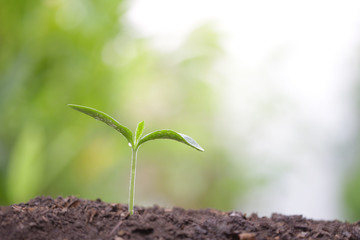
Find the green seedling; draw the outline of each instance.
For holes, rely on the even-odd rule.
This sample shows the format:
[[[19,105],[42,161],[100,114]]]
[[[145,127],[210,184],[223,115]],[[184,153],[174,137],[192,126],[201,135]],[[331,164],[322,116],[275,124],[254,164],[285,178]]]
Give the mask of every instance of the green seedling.
[[[135,135],[126,127],[122,125],[112,117],[105,113],[89,107],[71,104],[68,104],[68,106],[74,109],[90,116],[96,119],[105,123],[119,132],[127,139],[128,143],[132,150],[131,165],[130,177],[129,194],[129,213],[131,216],[134,212],[133,208],[134,206],[135,180],[136,172],[137,152],[140,146],[144,143],[151,140],[162,139],[170,139],[175,140],[182,143],[194,148],[200,151],[205,151],[195,140],[188,136],[184,134],[176,132],[172,130],[158,130],[150,133],[144,136],[142,136],[144,129],[144,121],[140,122],[137,126],[135,131]]]

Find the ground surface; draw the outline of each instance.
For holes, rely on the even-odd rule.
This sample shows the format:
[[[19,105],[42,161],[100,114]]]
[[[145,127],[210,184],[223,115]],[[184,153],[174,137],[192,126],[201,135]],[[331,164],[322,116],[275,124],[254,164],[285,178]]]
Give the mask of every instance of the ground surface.
[[[73,197],[52,199],[48,197],[38,197],[26,203],[0,207],[0,240],[15,239],[57,239],[61,240],[84,239],[109,239],[113,240],[138,239],[156,239],[160,240],[175,239],[221,239],[244,240],[291,239],[327,239],[360,240],[360,222],[352,224],[335,221],[317,221],[304,219],[300,216],[288,216],[273,214],[271,218],[259,217],[255,214],[248,216],[238,212],[224,212],[213,210],[201,210],[195,211],[178,208],[166,209],[157,207],[147,208],[136,208],[135,215],[127,216],[127,205],[105,203],[99,200],[94,201],[84,200]]]

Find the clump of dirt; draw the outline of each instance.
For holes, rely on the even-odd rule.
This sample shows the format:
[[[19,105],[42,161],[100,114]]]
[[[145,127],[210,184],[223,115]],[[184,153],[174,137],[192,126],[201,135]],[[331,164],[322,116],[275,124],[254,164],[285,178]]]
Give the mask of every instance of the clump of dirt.
[[[248,216],[239,212],[224,212],[210,209],[202,210],[186,210],[179,208],[164,209],[157,206],[146,208],[139,207],[135,208],[135,214],[130,216],[127,213],[127,205],[103,203],[100,199],[95,201],[85,200],[74,197],[61,198],[39,197],[24,203],[0,207],[0,239],[4,240],[13,239],[34,239],[38,240],[47,239],[71,240],[80,239],[105,239],[120,240],[131,239],[135,240],[152,239],[164,240],[171,239],[220,239],[243,240],[296,239],[327,239],[360,240],[360,221],[352,224],[338,221],[318,221],[306,219],[301,216],[286,216],[274,213],[271,217],[259,217],[255,214]]]

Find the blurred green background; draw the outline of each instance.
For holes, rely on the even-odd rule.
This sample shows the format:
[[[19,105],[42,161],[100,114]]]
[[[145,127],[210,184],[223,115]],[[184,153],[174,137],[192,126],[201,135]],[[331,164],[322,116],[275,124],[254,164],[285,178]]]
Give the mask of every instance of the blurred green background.
[[[145,133],[162,128],[169,128],[193,136],[206,150],[206,154],[198,152],[176,142],[159,141],[146,144],[140,149],[137,173],[136,204],[143,205],[161,204],[188,207],[211,207],[230,210],[250,187],[247,173],[233,167],[233,163],[217,139],[220,132],[213,120],[214,110],[218,107],[216,91],[206,80],[216,73],[212,70],[213,64],[223,55],[218,35],[210,25],[204,25],[194,30],[176,52],[164,53],[153,50],[146,39],[139,39],[123,18],[127,4],[118,0],[100,1],[37,1],[1,1],[0,16],[0,110],[1,114],[0,145],[0,204],[8,204],[26,201],[38,195],[63,196],[72,195],[92,199],[100,198],[105,201],[127,203],[131,152],[124,138],[111,128],[70,109],[65,104],[72,103],[90,106],[108,113],[133,130],[139,121],[145,120]]]
[[[139,152],[138,160],[135,204],[143,205],[181,206],[187,208],[215,208],[223,210],[236,209],[246,197],[248,193],[269,183],[272,177],[255,175],[248,163],[252,160],[245,154],[231,155],[226,147],[226,141],[221,141],[224,135],[216,120],[220,97],[216,88],[208,79],[221,78],[214,67],[224,54],[220,36],[210,23],[193,30],[175,51],[159,51],[153,48],[149,39],[139,37],[124,17],[128,9],[128,2],[119,0],[97,1],[24,0],[10,1],[0,0],[0,205],[24,202],[38,195],[63,196],[73,195],[83,198],[94,199],[98,198],[110,202],[127,202],[131,152],[124,138],[112,129],[65,106],[70,103],[90,106],[110,114],[130,129],[134,129],[139,121],[145,120],[145,133],[162,128],[170,128],[193,137],[206,151],[202,154],[174,141],[158,141],[145,144]],[[360,155],[357,151],[353,156],[355,166],[349,166],[352,172],[344,175],[342,197],[347,220],[360,219]],[[355,138],[350,145],[355,149],[359,147],[359,139]],[[236,151],[242,152],[241,139]]]

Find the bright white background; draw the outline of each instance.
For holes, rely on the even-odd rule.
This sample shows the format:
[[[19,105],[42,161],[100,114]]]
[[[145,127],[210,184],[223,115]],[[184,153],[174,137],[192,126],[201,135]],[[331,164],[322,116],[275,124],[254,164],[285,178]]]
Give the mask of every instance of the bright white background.
[[[279,173],[272,185],[252,193],[245,205],[239,203],[238,210],[246,212],[257,212],[261,215],[268,215],[274,212],[289,214],[302,214],[307,217],[319,219],[342,219],[341,198],[341,180],[345,170],[351,160],[346,151],[347,144],[353,137],[355,126],[353,89],[360,73],[360,1],[294,1],[284,0],[280,1],[192,0],[139,0],[130,2],[130,8],[126,19],[137,29],[139,36],[152,39],[154,47],[162,51],[176,49],[191,31],[202,24],[211,22],[222,37],[222,44],[226,51],[226,58],[219,61],[218,70],[224,77],[216,83],[222,96],[218,122],[227,134],[229,149],[236,157],[239,139],[246,139],[246,149],[252,160],[252,165],[256,172],[265,176]],[[346,153],[339,154],[342,148]]]

